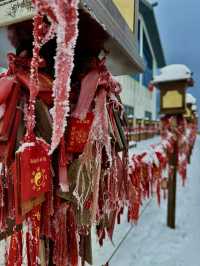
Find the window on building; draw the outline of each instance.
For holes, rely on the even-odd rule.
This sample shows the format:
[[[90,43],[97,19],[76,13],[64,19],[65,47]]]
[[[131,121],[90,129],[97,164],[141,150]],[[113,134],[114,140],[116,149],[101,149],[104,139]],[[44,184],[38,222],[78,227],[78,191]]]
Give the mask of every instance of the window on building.
[[[133,79],[137,81],[141,80],[140,79],[140,74],[135,74],[134,76],[133,74]]]
[[[147,87],[149,87],[148,86],[150,82],[153,78],[153,58],[147,39],[145,33],[143,33],[143,53],[144,61],[146,66],[145,67],[145,71],[143,75],[143,85]]]
[[[140,38],[141,24],[140,19],[138,19],[138,26],[137,35],[138,33],[137,37],[138,45],[138,49],[140,46]]]
[[[126,105],[124,105],[125,111],[128,117],[130,116],[134,116],[134,107]]]
[[[145,119],[152,120],[152,113],[148,111],[145,111]]]

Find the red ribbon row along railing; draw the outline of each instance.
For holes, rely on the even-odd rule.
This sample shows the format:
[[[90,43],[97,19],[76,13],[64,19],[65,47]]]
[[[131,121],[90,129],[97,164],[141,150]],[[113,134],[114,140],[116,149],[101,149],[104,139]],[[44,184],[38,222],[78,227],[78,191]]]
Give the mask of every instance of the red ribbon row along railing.
[[[10,64],[8,72],[2,75],[0,81],[0,104],[3,111],[1,115],[0,146],[0,175],[0,229],[2,233],[2,238],[10,237],[6,243],[6,266],[21,266],[23,262],[23,248],[26,247],[26,266],[39,266],[43,260],[43,265],[69,266],[77,266],[81,257],[83,266],[86,261],[92,264],[91,253],[91,228],[95,225],[99,242],[102,246],[107,235],[112,242],[115,227],[120,220],[125,208],[128,208],[128,221],[134,223],[138,222],[140,210],[143,201],[156,193],[159,205],[161,198],[161,187],[167,188],[164,183],[173,170],[170,164],[170,159],[173,153],[177,153],[178,159],[176,166],[184,184],[187,176],[187,166],[195,140],[197,127],[195,123],[187,124],[183,117],[165,116],[161,122],[161,142],[156,145],[152,145],[145,151],[128,158],[128,149],[126,132],[128,126],[125,120],[122,103],[119,96],[121,89],[120,85],[106,68],[105,58],[101,59],[94,57],[88,61],[83,71],[76,76],[76,82],[71,82],[75,42],[77,37],[78,15],[78,0],[62,1],[48,1],[34,0],[37,13],[34,19],[34,42],[33,57],[31,61],[27,60],[26,56],[15,56],[10,53],[9,60]],[[57,34],[57,48],[55,62],[55,81],[41,72],[45,64],[39,57],[39,50],[47,41],[53,38]],[[150,128],[142,129],[148,133]],[[48,23],[45,16],[49,18]]]

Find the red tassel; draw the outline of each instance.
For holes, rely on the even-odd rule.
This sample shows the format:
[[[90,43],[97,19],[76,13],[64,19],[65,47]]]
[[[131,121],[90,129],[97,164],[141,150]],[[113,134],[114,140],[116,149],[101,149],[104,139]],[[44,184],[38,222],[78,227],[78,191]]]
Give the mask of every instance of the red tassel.
[[[55,214],[53,223],[54,229],[53,242],[54,240],[53,259],[53,263],[57,266],[61,266],[65,265],[76,266],[78,265],[78,253],[77,234],[77,230],[75,221],[75,217],[74,213],[72,209],[69,205],[65,203],[60,205],[58,202],[57,210]]]
[[[3,181],[5,177],[5,170],[3,165],[1,162],[0,182],[0,229],[1,231],[5,231],[6,229],[6,221],[5,204],[5,190],[4,186]]]
[[[6,266],[21,266],[22,264],[22,232],[21,230],[16,232],[11,236],[9,248],[6,260]]]
[[[69,256],[70,266],[77,266],[78,264],[78,251],[77,234],[77,229],[74,212],[73,211],[71,207],[68,209],[67,218],[67,222],[68,226],[67,230],[68,238],[68,250]]]
[[[139,218],[140,208],[140,202],[137,200],[136,199],[133,205],[132,213],[131,217],[132,215],[132,220],[136,222],[137,222]]]
[[[158,180],[157,183],[157,199],[159,207],[160,205],[161,201],[160,188],[161,190],[160,185],[160,180]]]
[[[40,235],[40,231],[41,213],[41,206],[38,206],[30,212],[27,216],[26,218],[27,222],[28,230],[26,234],[26,240],[27,256],[28,266],[39,266],[40,262],[39,257]]]
[[[46,198],[45,202],[42,205],[42,214],[43,214],[41,218],[41,235],[47,236],[45,237],[48,238],[52,238],[52,218],[54,214],[53,197],[53,188],[52,179],[51,181],[50,192],[46,193],[45,199]]]
[[[110,239],[112,243],[113,237],[113,236],[115,224],[116,219],[117,215],[117,211],[116,209],[113,213],[111,212],[109,219],[109,226],[107,230],[109,238],[110,238]]]

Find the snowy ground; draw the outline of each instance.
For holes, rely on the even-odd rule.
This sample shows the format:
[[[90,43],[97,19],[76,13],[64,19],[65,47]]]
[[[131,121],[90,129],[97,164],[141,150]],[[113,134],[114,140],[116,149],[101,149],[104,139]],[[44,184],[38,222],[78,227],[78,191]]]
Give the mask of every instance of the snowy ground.
[[[155,137],[147,140],[144,140],[139,142],[135,142],[137,143],[136,147],[130,149],[129,151],[129,155],[133,154],[140,153],[149,148],[151,144],[155,144],[160,143],[160,137],[158,136]]]
[[[110,266],[200,266],[200,137],[198,137],[193,154],[191,164],[188,170],[188,179],[185,189],[181,185],[180,181],[178,185],[177,198],[177,226],[176,230],[171,230],[166,227],[166,202],[162,202],[161,208],[158,208],[156,201],[152,200],[144,211],[138,225],[133,227],[127,238],[121,245],[110,261]],[[112,255],[118,245],[126,233],[130,230],[130,226],[124,221],[118,228],[117,226],[114,240],[115,246],[108,242],[103,249],[99,249],[98,244],[95,245],[94,254],[94,266],[100,266],[106,262]],[[139,144],[137,149],[142,148],[143,144]],[[146,145],[150,144],[147,140]],[[153,141],[156,142],[157,138]]]

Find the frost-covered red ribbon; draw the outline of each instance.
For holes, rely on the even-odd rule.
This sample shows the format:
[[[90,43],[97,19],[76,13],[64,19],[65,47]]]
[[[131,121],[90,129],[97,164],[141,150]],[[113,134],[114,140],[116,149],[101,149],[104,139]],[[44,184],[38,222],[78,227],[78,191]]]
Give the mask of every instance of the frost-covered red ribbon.
[[[59,150],[59,160],[58,164],[59,170],[59,184],[62,192],[68,192],[69,190],[69,184],[67,172],[67,162],[68,160],[65,146],[66,148],[64,137],[62,137],[61,140]]]
[[[102,58],[104,59],[98,60],[99,59],[94,60],[93,65],[91,71],[85,75],[81,82],[81,88],[79,97],[78,102],[74,111],[71,116],[81,119],[82,121],[86,116],[88,112],[95,95],[97,88],[101,87],[105,89],[109,95],[115,93],[119,94],[121,90],[120,84],[115,80],[111,74],[107,69],[105,63],[106,58]],[[109,96],[112,97],[112,95]]]
[[[55,31],[57,38],[57,49],[55,59],[55,79],[53,84],[53,88],[54,106],[52,114],[53,118],[53,129],[52,140],[50,152],[51,154],[59,144],[62,136],[63,136],[66,124],[66,118],[69,112],[69,97],[71,76],[74,65],[73,63],[74,55],[74,50],[78,33],[77,24],[78,26],[78,0],[65,0],[61,1],[51,0],[47,1],[37,0],[32,1],[36,7],[37,14],[36,17],[47,15],[52,24],[49,30],[48,37],[47,39],[53,37]]]
[[[74,266],[78,266],[78,250],[77,231],[77,227],[75,219],[75,215],[73,209],[69,204],[65,203],[60,203],[58,200],[57,204],[56,209],[54,216],[53,227],[53,239],[54,243],[53,256],[53,263],[57,266],[62,266],[67,265]]]
[[[194,124],[190,125],[190,124],[186,122],[185,118],[182,116],[167,116],[162,119],[162,125],[163,127],[161,133],[162,139],[164,139],[167,135],[171,136],[174,142],[177,141],[178,148],[177,155],[178,159],[177,168],[178,172],[182,179],[184,186],[187,176],[187,170],[188,158],[190,154],[190,147],[194,145],[195,138],[196,134],[196,130]]]
[[[88,73],[83,79],[81,82],[81,88],[79,97],[78,102],[74,111],[72,114],[73,117],[78,118],[81,120],[85,119],[95,95],[98,85],[100,74],[98,69],[94,69]]]
[[[6,256],[6,266],[21,266],[23,261],[22,256],[22,248],[23,250],[22,241],[22,231],[20,230],[15,232],[14,232],[12,236],[11,236],[8,244],[8,248]]]
[[[99,211],[98,208],[98,204],[100,189],[100,177],[102,170],[102,159],[106,160],[108,164],[108,174],[113,163],[111,143],[110,132],[109,134],[108,114],[107,107],[108,97],[112,103],[120,107],[120,104],[114,94],[120,93],[120,88],[119,84],[115,81],[110,72],[106,69],[104,60],[101,60],[99,67],[99,74],[92,77],[93,69],[86,77],[86,79],[90,79],[90,95],[94,95],[96,91],[95,101],[94,118],[89,135],[88,140],[83,153],[80,157],[81,163],[80,169],[78,172],[77,182],[76,187],[74,191],[74,196],[76,197],[80,207],[82,208],[87,200],[88,193],[80,192],[80,184],[84,184],[84,180],[82,180],[82,170],[84,166],[86,170],[88,175],[88,176],[92,177],[91,182],[92,195],[91,214],[91,222],[95,221]],[[85,95],[81,92],[80,97],[86,104],[86,109],[81,100],[78,102],[78,106],[74,114],[76,117],[81,118],[83,114],[87,113],[89,106],[91,103],[92,97],[89,97],[89,100],[85,99]],[[81,90],[85,91],[85,87],[81,86]],[[105,152],[103,155],[103,150]]]
[[[32,132],[35,126],[35,103],[36,97],[39,91],[38,71],[40,59],[39,53],[40,53],[41,46],[42,32],[42,22],[43,18],[42,16],[38,14],[38,15],[34,17],[34,22],[33,24],[34,28],[33,33],[34,41],[33,56],[31,62],[30,84],[30,95],[28,109],[27,122],[26,120],[27,126],[27,134],[33,133]]]
[[[129,179],[130,177],[129,186],[129,199],[128,220],[130,221],[137,222],[139,218],[140,212],[140,208],[144,199],[149,198],[156,191],[158,203],[160,204],[160,186],[161,182],[164,177],[162,172],[167,168],[168,162],[168,154],[172,151],[173,143],[173,139],[171,134],[167,134],[165,139],[158,144],[150,146],[149,149],[141,153],[133,155],[130,161],[129,172]]]
[[[157,194],[158,203],[160,204],[160,192],[162,180],[166,180],[166,173],[163,172],[164,169],[168,170],[169,177],[174,169],[170,166],[169,161],[171,155],[176,152],[178,157],[177,170],[182,179],[184,185],[187,176],[187,172],[188,158],[191,152],[191,148],[194,144],[196,136],[197,128],[194,123],[188,125],[185,120],[182,116],[177,117],[171,116],[167,116],[162,119],[161,128],[161,144],[153,145],[146,150],[142,153],[133,155],[130,162],[129,174],[131,182],[129,192],[130,192],[129,199],[129,205],[128,220],[136,222],[139,217],[139,212],[142,202],[145,198],[150,196],[152,192],[156,192]],[[175,141],[177,141],[177,150],[174,150]],[[164,199],[166,196],[166,191],[164,191]]]
[[[97,213],[97,209],[99,189],[99,184],[101,171],[102,155],[102,150],[104,146],[109,157],[109,160],[111,160],[111,145],[109,137],[108,128],[108,123],[106,115],[106,99],[107,93],[105,90],[101,90],[98,94],[96,98],[96,104],[94,121],[93,122],[86,146],[83,153],[80,158],[81,158],[81,167],[77,179],[77,184],[75,189],[74,194],[77,199],[82,209],[87,198],[83,198],[79,190],[79,183],[84,181],[80,181],[82,168],[84,164],[88,172],[89,176],[93,176],[92,181],[93,200],[92,209],[91,220],[94,221]],[[82,190],[82,195],[84,192]],[[86,194],[88,197],[87,193]]]

